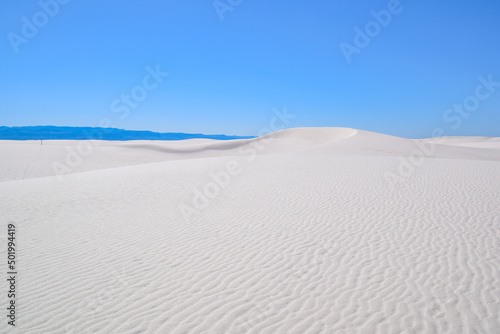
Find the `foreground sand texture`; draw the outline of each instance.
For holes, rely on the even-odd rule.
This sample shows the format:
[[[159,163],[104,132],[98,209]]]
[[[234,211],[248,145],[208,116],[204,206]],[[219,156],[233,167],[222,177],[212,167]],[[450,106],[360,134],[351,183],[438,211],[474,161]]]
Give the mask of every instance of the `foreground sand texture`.
[[[6,272],[6,225],[11,221],[17,225],[19,266],[18,333],[500,333],[500,139],[457,137],[439,140],[411,140],[344,128],[305,128],[284,130],[259,139],[227,141],[191,140],[180,142],[96,142],[91,152],[63,176],[56,176],[52,167],[54,160],[64,165],[69,146],[77,150],[77,141],[19,142],[1,141],[0,223],[2,272]],[[239,169],[217,188],[212,175],[223,175],[236,162]],[[10,330],[3,319],[0,332]],[[8,286],[1,284],[2,295]],[[419,154],[428,149],[432,154]]]

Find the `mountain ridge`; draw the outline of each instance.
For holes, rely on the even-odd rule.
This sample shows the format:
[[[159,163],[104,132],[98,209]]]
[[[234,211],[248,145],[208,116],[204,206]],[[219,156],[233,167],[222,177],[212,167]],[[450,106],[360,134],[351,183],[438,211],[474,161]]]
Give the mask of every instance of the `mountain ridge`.
[[[241,136],[217,134],[213,135],[185,133],[169,132],[164,133],[142,130],[127,130],[115,128],[89,127],[55,126],[22,126],[14,127],[0,126],[0,140],[80,140],[93,139],[113,141],[146,140],[181,140],[198,138],[205,139],[229,140],[236,139],[247,139],[254,138],[254,136]]]

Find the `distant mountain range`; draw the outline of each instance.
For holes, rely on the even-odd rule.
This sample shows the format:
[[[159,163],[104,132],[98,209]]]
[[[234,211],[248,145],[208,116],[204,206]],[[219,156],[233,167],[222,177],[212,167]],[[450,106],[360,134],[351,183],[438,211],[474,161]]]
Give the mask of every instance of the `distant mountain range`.
[[[0,140],[38,140],[42,139],[47,140],[76,140],[95,139],[115,141],[142,140],[180,140],[196,138],[216,139],[221,140],[242,139],[255,138],[252,136],[238,136],[216,135],[195,134],[183,133],[162,133],[147,131],[137,131],[112,128],[86,127],[47,126],[32,126],[12,127],[0,126]]]

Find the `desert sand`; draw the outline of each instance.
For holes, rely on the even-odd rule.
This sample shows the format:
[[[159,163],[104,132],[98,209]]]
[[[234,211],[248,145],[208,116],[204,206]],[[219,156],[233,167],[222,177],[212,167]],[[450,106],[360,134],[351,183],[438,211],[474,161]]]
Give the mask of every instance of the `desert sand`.
[[[253,139],[222,141],[199,139],[169,142],[141,141],[124,142],[72,141],[0,141],[0,259],[4,275],[7,271],[7,223],[16,224],[17,269],[16,330],[20,333],[423,333],[500,333],[500,138],[456,137],[413,140],[347,128],[294,128]],[[0,332],[13,329],[7,323],[7,302],[5,297]],[[5,278],[0,291],[6,295],[8,288]]]

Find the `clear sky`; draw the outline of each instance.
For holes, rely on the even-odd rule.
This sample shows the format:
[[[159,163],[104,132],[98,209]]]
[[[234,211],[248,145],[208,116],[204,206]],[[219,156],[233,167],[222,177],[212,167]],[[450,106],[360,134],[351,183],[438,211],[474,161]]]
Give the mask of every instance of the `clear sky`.
[[[106,1],[84,0],[25,0],[21,1],[2,1],[0,5],[0,74],[0,126],[43,125],[97,126],[107,118],[113,127],[125,129],[216,134],[255,135],[269,124],[275,108],[295,115],[287,127],[321,126],[348,127],[413,138],[431,136],[434,128],[442,128],[445,135],[473,135],[500,136],[500,84],[485,84],[478,80],[500,82],[500,0],[403,0],[399,1],[358,0],[267,1],[261,0],[219,0],[194,0]],[[453,106],[467,103],[467,111]]]

